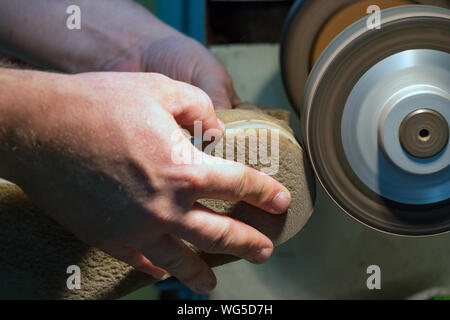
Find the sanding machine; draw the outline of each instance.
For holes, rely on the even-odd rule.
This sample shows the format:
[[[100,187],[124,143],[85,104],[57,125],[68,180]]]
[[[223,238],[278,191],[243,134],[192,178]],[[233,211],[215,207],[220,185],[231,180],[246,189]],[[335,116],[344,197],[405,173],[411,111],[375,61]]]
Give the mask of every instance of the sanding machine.
[[[290,100],[300,115],[302,126],[302,143],[307,151],[317,179],[337,205],[352,217],[371,228],[397,235],[420,236],[444,233],[450,230],[450,157],[449,134],[450,112],[450,1],[370,0],[366,1],[344,0],[311,0],[295,2],[289,14],[282,35],[280,56],[283,80]],[[371,27],[367,20],[371,17],[366,10],[370,6],[378,9],[379,27]]]

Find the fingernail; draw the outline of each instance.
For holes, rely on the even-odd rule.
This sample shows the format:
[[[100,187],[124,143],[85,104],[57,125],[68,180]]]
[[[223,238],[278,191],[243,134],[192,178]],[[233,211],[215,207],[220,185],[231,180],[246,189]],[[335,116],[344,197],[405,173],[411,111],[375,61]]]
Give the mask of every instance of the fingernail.
[[[257,251],[256,254],[252,260],[253,260],[252,262],[257,264],[264,263],[270,257],[272,253],[272,249],[270,248],[262,248]]]
[[[285,212],[288,208],[290,204],[291,200],[291,196],[289,192],[287,191],[281,191],[274,197],[271,203],[272,211],[274,213],[281,213]]]
[[[162,281],[167,279],[171,277],[170,274],[166,273],[159,279]]]
[[[225,124],[219,119],[217,119],[217,121],[222,131],[225,132]]]

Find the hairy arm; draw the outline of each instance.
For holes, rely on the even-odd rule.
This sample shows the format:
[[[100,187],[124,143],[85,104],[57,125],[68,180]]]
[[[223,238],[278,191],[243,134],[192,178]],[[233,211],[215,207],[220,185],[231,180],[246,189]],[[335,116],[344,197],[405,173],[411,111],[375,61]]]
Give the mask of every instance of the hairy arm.
[[[231,78],[225,69],[209,52],[204,46],[160,21],[140,5],[130,0],[41,0],[37,1],[21,0],[0,0],[0,51],[19,58],[33,64],[72,73],[97,71],[157,72],[176,80],[182,81],[198,87],[205,91],[212,100],[215,108],[229,108],[240,101],[234,89]],[[81,30],[69,30],[65,24],[69,16],[65,11],[72,4],[79,6],[81,11]]]
[[[100,70],[106,64],[120,56],[127,55],[131,48],[144,41],[156,41],[164,37],[178,35],[177,31],[164,24],[139,5],[130,0],[42,0],[38,1],[20,0],[0,0],[0,50],[10,55],[17,56],[25,61],[38,65],[57,69],[69,72],[78,72]],[[77,4],[81,10],[81,30],[69,30],[65,24],[69,16],[66,11],[71,4]]]

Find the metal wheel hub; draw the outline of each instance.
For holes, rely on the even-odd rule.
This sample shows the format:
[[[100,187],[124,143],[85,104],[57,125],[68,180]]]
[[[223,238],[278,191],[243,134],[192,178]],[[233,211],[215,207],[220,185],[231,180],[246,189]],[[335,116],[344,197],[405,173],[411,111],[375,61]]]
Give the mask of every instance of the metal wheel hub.
[[[434,157],[441,153],[446,147],[449,137],[448,123],[447,118],[443,116],[437,111],[430,109],[419,109],[410,113],[401,123],[399,131],[399,136],[400,142],[403,148],[410,156],[422,159],[426,159]]]
[[[356,175],[373,191],[393,201],[409,204],[428,204],[446,200],[450,195],[450,148],[445,148],[448,142],[448,125],[450,118],[450,71],[450,54],[434,50],[417,49],[400,52],[384,59],[371,68],[363,75],[353,88],[346,102],[341,125],[341,133],[345,155]]]

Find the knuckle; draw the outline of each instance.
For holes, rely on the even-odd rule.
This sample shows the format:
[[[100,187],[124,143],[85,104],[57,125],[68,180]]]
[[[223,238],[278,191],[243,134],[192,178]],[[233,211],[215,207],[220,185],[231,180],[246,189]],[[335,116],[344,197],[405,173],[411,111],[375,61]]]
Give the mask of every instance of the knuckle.
[[[265,203],[270,201],[272,197],[272,195],[271,197],[273,187],[271,182],[270,181],[265,179],[261,179],[258,183],[254,183],[255,192],[256,200],[262,203]]]
[[[205,188],[208,184],[209,179],[209,175],[207,171],[199,166],[192,165],[190,166],[186,166],[183,171],[184,171],[181,177],[181,180],[187,185],[189,189],[193,189],[196,190]]]
[[[173,216],[172,211],[166,210],[154,210],[156,211],[152,211],[150,221],[151,219],[151,225],[155,225],[164,226],[167,228],[173,224],[174,214]]]
[[[208,108],[212,108],[212,104],[209,96],[205,91],[197,87],[193,87],[195,91],[196,94],[202,103],[203,107]]]
[[[146,212],[144,218],[136,229],[143,233],[149,228],[158,230],[162,231],[158,234],[161,234],[165,230],[167,230],[172,227],[175,223],[177,218],[178,208],[171,203],[168,203],[168,199],[162,198],[160,199],[156,199],[152,202],[144,205]]]
[[[167,82],[172,82],[173,80],[169,78],[169,77],[165,75],[160,73],[153,72],[151,73],[143,73],[143,75],[153,79],[154,80],[162,81]]]
[[[205,91],[200,88],[190,84],[182,82],[179,82],[179,87],[181,91],[185,93],[188,96],[195,100],[197,103],[191,105],[192,111],[205,108],[213,108],[212,103],[208,95]]]
[[[254,169],[249,168],[243,165],[242,165],[239,172],[237,176],[236,185],[236,196],[241,199],[244,198],[252,199],[254,201],[264,203],[270,200],[272,192],[273,186],[270,180],[261,176],[254,174]]]
[[[226,251],[232,245],[230,236],[232,227],[231,225],[231,221],[227,219],[226,222],[222,223],[215,231],[216,231],[212,236],[210,240],[209,244],[205,252],[212,253],[218,253]]]
[[[239,165],[237,170],[238,170],[237,180],[236,187],[236,195],[240,198],[247,196],[249,188],[249,178],[248,171],[244,165]]]
[[[197,98],[198,102],[198,105],[192,106],[196,109],[192,111],[195,112],[200,112],[204,114],[212,114],[214,113],[214,109],[213,104],[209,96],[206,92],[199,88],[194,87],[194,93]]]
[[[166,89],[172,88],[173,86],[173,80],[166,76],[160,73],[143,73],[139,74],[142,80],[149,84],[154,88],[156,88],[160,91],[165,93]]]
[[[163,175],[165,182],[169,185],[176,186],[180,188],[186,188],[190,187],[190,184],[193,179],[193,171],[190,167],[190,165],[183,164],[175,166],[172,166],[164,171],[162,175]]]
[[[192,187],[197,190],[206,188],[208,185],[209,177],[208,179],[208,174],[204,172],[202,173],[198,172],[200,173],[194,177],[193,178],[192,183]]]

